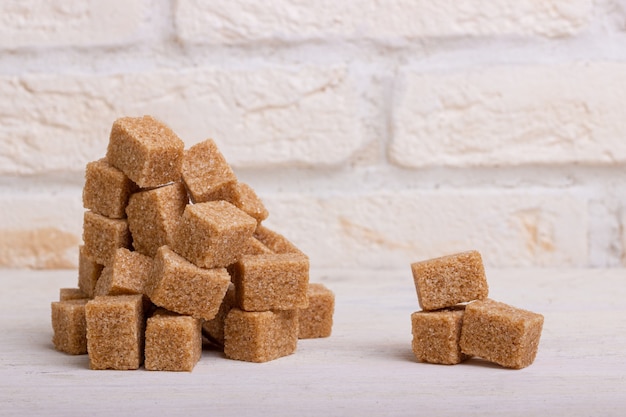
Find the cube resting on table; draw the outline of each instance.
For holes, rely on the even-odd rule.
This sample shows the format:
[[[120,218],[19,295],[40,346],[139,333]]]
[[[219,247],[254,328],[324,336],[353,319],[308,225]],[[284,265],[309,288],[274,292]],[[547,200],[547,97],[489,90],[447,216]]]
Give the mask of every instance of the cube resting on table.
[[[88,300],[86,299],[76,299],[74,300],[67,300],[51,303],[51,315],[53,331],[53,344],[55,349],[69,354],[78,355],[87,353],[86,322],[85,319],[85,306]]]
[[[303,339],[329,337],[332,331],[334,307],[335,298],[333,292],[322,284],[316,283],[309,283],[307,292],[308,306],[304,308],[299,309],[298,313],[299,333],[299,339]]]
[[[173,371],[192,371],[201,356],[202,348],[201,321],[188,316],[178,314],[159,308],[147,321],[145,340],[145,369],[150,370]]]
[[[421,311],[411,314],[413,340],[412,341],[412,349],[415,356],[421,362],[441,364],[457,364],[467,359],[469,357],[462,353],[459,344],[463,320],[464,308],[460,306],[453,308],[449,308],[436,311]]]

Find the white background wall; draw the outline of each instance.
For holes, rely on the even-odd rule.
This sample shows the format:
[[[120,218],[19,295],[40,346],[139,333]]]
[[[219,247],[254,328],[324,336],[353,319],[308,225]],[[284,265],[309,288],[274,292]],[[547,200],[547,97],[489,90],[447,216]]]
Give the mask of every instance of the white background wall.
[[[252,185],[271,211],[267,225],[289,237],[310,256],[315,267],[407,268],[412,261],[467,249],[480,249],[487,264],[494,266],[542,266],[609,267],[626,265],[626,2],[617,0],[389,0],[300,1],[194,0],[2,0],[0,10],[0,266],[48,268],[75,267],[82,230],[81,190],[85,163],[104,156],[111,124],[119,116],[152,114],[171,126],[189,146],[208,137],[214,138],[242,181]]]

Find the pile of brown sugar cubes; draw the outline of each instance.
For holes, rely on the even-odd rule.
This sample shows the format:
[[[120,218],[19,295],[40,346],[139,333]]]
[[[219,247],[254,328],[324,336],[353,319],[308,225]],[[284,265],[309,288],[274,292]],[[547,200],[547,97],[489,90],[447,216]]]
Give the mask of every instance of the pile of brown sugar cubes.
[[[105,158],[87,164],[83,194],[84,207],[83,242],[79,249],[78,288],[60,289],[60,300],[51,304],[53,343],[57,350],[71,354],[89,354],[90,369],[138,369],[143,364],[147,370],[191,371],[201,357],[203,339],[222,349],[227,358],[252,362],[265,362],[294,353],[299,339],[330,336],[334,309],[334,294],[322,284],[309,283],[309,258],[282,235],[262,225],[269,214],[252,188],[238,180],[213,140],[207,140],[184,150],[184,144],[170,128],[151,116],[120,118],[114,122]]]
[[[488,287],[481,255],[476,251],[470,251],[414,263],[411,266],[421,311],[411,314],[413,342],[412,349],[416,358],[423,362],[441,364],[457,364],[473,356],[479,357],[507,368],[519,369],[529,366],[535,360],[544,319],[542,315],[510,306],[503,303],[488,299]]]

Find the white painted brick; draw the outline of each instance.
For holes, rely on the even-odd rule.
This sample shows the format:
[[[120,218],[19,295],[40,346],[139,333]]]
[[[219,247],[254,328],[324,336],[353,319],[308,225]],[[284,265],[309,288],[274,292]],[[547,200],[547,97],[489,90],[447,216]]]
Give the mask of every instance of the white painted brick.
[[[60,1],[38,0],[9,0],[0,2],[0,47],[12,49],[22,47],[64,46],[109,45],[130,40],[136,36],[141,22],[142,0],[66,0]]]
[[[261,40],[277,40],[292,41],[330,37],[365,39],[480,36],[487,35],[522,35],[533,34],[551,37],[567,36],[578,32],[587,25],[592,6],[592,0],[517,0],[443,0],[434,2],[430,0],[399,0],[382,2],[374,0],[350,0],[346,1],[324,0],[307,2],[291,0],[277,0],[269,2],[242,0],[217,0],[209,2],[198,0],[179,0],[176,5],[175,14],[177,33],[183,41],[195,43],[233,44]]]
[[[504,67],[452,73],[422,73],[405,70],[397,87],[393,113],[393,136],[389,149],[391,161],[406,167],[445,166],[489,166],[535,164],[613,164],[626,162],[626,130],[624,104],[626,93],[626,64],[596,63],[584,65],[566,65],[547,67]]]
[[[284,234],[310,256],[312,265],[319,267],[385,268],[407,268],[411,262],[470,249],[477,249],[482,253],[485,263],[492,266],[583,266],[587,264],[587,201],[566,193],[551,193],[515,191],[494,192],[487,189],[468,191],[407,191],[395,193],[380,192],[368,195],[345,195],[326,198],[300,195],[274,195],[262,196],[270,214],[266,225]]]
[[[151,114],[170,125],[189,146],[208,137],[214,138],[229,161],[234,167],[335,165],[344,162],[361,147],[364,140],[359,123],[358,106],[352,85],[344,68],[268,68],[236,71],[207,69],[96,76],[30,75],[0,78],[0,154],[0,174],[26,174],[59,170],[81,171],[86,163],[104,155],[112,122],[117,117]]]

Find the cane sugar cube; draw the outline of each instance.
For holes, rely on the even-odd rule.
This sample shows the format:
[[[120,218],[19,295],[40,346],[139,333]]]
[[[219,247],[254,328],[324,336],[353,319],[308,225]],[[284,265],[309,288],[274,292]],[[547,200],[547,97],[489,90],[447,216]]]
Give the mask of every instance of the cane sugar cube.
[[[104,268],[95,288],[94,296],[133,294],[143,294],[152,269],[152,259],[137,252],[132,252],[125,248],[121,248],[116,251],[111,264]]]
[[[184,151],[184,143],[169,127],[150,116],[135,117],[128,117],[120,118],[113,123],[106,158],[109,163],[123,172],[135,183],[142,188],[156,187],[171,182],[180,180],[183,155]]]
[[[226,317],[224,329],[224,353],[226,357],[237,360],[260,363],[265,362],[289,355],[296,351],[298,336],[297,312],[293,310],[281,311],[247,312],[233,307]]]
[[[230,284],[230,277],[225,268],[206,269],[198,267],[173,251],[168,246],[162,246],[157,252],[148,284],[146,288],[146,293],[153,303],[158,306],[177,313],[207,320],[213,319],[217,314],[223,299]]]
[[[83,190],[83,206],[87,209],[91,210],[96,213],[111,218],[124,218],[126,215],[125,210],[130,194],[135,190],[136,186],[123,172],[112,166],[104,159],[87,163],[85,175],[85,184]]]
[[[309,262],[307,257],[297,254],[268,254],[264,255],[244,256],[231,267],[232,279],[236,287],[237,303],[239,308],[246,311],[288,310],[307,307],[308,303],[307,294],[309,275]]]
[[[84,299],[76,300],[65,300],[51,303],[51,318],[53,330],[53,344],[56,350],[74,355],[87,354],[86,324],[85,315],[85,306],[88,300]]]
[[[508,368],[519,369],[526,367],[533,363],[537,352],[544,319],[542,315],[521,309],[499,302],[489,299],[470,303],[466,306],[461,333],[460,346],[463,353],[480,357],[486,360]]]
[[[84,253],[86,257],[102,265],[108,265],[111,261],[115,252],[119,248],[129,248],[131,244],[131,235],[128,228],[128,224],[126,219],[110,219],[87,210],[84,215],[83,231]]]
[[[133,246],[135,250],[145,255],[153,257],[160,246],[167,245],[172,245],[174,232],[188,202],[187,192],[183,183],[178,182],[158,188],[139,192],[134,194],[130,197],[126,212],[128,216],[129,229],[133,237]]]
[[[145,336],[145,360],[144,365],[147,370],[158,371],[186,371],[191,372],[201,356],[202,344],[201,321],[192,317],[178,314],[159,308],[147,321]]]
[[[272,252],[280,254],[287,253],[295,253],[303,255],[305,254],[298,249],[295,245],[282,235],[262,225],[258,225],[254,233],[254,237],[270,249]]]
[[[185,152],[182,167],[182,178],[189,191],[191,198],[194,203],[199,203],[218,200],[224,200],[226,196],[231,195],[235,190],[237,182],[236,176],[212,139],[208,139],[193,146]]]
[[[414,263],[411,266],[420,306],[424,310],[435,310],[474,300],[488,298],[488,286],[480,253],[475,250]]]
[[[80,245],[79,250],[78,288],[89,298],[94,298],[94,293],[98,278],[100,277],[103,266],[94,261],[89,259],[86,254],[84,245]]]
[[[450,365],[460,363],[469,357],[462,353],[459,344],[463,320],[464,310],[463,305],[435,311],[419,311],[411,314],[413,340],[412,341],[412,349],[415,356],[419,361],[429,363]]]
[[[332,331],[334,307],[335,297],[332,291],[322,284],[316,283],[310,283],[307,290],[308,307],[298,310],[299,335],[299,339],[304,339],[329,337]]]
[[[254,237],[251,237],[247,242],[246,247],[242,253],[242,257],[244,255],[255,255],[268,254],[275,253],[260,241]]]
[[[88,299],[89,297],[79,288],[59,288],[59,301],[77,300]]]
[[[236,292],[234,284],[231,283],[221,304],[217,314],[213,319],[204,321],[202,325],[202,330],[205,337],[213,344],[223,348],[224,344],[224,326],[225,318],[233,307],[236,307]]]
[[[239,182],[229,190],[230,192],[224,194],[222,199],[227,201],[234,205],[252,217],[256,219],[259,223],[267,218],[269,214],[261,200],[251,187],[244,183]]]
[[[87,347],[91,369],[104,369],[125,370],[138,369],[143,361],[144,333],[144,304],[142,295],[119,295],[98,297],[88,302],[85,307],[87,330]]]
[[[226,201],[213,201],[190,205],[186,207],[177,228],[172,249],[198,266],[206,268],[226,267],[236,261],[245,250],[248,240],[252,236],[257,225],[256,220]]]

